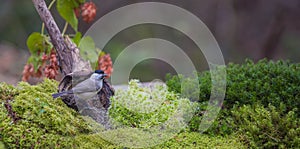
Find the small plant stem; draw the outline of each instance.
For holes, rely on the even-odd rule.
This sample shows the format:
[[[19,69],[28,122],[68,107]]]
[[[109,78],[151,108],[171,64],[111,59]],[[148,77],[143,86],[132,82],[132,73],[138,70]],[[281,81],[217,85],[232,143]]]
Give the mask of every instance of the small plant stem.
[[[41,34],[44,35],[44,31],[45,25],[46,24],[42,23]]]
[[[55,0],[51,0],[53,1],[49,4],[48,9],[50,10],[55,2],[57,1]]]
[[[68,23],[66,22],[62,32],[62,35],[63,37],[67,29],[68,25]]]

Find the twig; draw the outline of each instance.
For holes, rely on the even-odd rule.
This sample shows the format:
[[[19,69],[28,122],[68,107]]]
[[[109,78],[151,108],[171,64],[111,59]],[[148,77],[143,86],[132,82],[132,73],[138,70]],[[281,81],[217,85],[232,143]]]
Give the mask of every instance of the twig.
[[[66,22],[62,32],[62,35],[64,35],[68,27],[68,23]]]

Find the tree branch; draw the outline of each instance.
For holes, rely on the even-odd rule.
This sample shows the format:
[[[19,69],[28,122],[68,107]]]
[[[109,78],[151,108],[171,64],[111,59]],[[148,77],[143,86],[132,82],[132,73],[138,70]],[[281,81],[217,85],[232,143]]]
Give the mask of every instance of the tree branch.
[[[44,0],[32,0],[37,11],[40,16],[41,20],[45,23],[45,26],[50,36],[51,40],[52,43],[58,54],[60,67],[63,74],[64,75],[71,73],[73,68],[73,60],[71,52],[68,48],[64,40],[58,27],[51,14],[47,7],[47,6]]]

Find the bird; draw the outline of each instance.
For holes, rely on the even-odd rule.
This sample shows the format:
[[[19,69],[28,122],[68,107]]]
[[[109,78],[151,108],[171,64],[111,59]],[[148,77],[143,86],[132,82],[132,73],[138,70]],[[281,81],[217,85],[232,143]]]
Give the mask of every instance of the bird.
[[[86,79],[81,82],[77,84],[72,88],[66,91],[63,91],[58,93],[52,94],[52,96],[54,99],[60,97],[68,95],[74,95],[81,99],[87,99],[91,98],[96,95],[102,89],[103,85],[103,81],[107,75],[108,74],[105,74],[103,70],[95,70],[94,73],[91,74],[90,77],[85,76],[81,76],[82,78],[87,77],[87,79]]]

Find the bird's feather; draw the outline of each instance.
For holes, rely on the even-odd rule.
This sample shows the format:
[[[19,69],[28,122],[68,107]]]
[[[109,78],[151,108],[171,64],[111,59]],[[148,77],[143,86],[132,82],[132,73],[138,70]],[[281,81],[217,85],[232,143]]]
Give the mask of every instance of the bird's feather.
[[[54,98],[57,98],[65,95],[72,94],[72,90],[68,90],[70,91],[66,91],[58,93],[52,94],[53,99]]]
[[[71,89],[73,87],[85,80],[89,78],[93,73],[88,71],[77,71],[79,72],[74,72],[70,73],[65,76],[64,77],[60,82],[59,87],[59,92]]]
[[[74,87],[72,89],[74,93],[92,92],[93,92],[97,93],[98,91],[98,90],[102,87],[96,84],[97,82],[98,84],[98,81],[90,80],[92,79],[88,79],[78,84]]]

